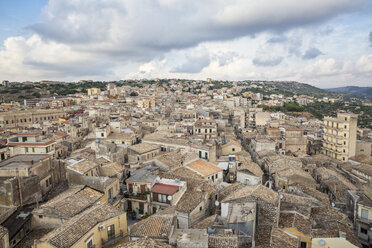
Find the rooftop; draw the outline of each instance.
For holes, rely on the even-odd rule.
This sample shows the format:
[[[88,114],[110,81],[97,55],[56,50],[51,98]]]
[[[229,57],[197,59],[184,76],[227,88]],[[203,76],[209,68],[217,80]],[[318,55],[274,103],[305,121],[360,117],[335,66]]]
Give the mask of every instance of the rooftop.
[[[133,182],[134,181],[139,182],[143,182],[152,183],[158,176],[153,173],[157,170],[158,170],[158,167],[152,166],[146,166],[132,172],[130,177],[125,181],[129,182]]]
[[[159,147],[156,145],[154,145],[146,143],[141,143],[129,147],[128,149],[129,149],[141,154],[144,153],[150,152],[155,150],[159,150]]]
[[[173,225],[176,217],[172,214],[156,214],[134,224],[129,227],[130,237],[146,237],[162,239],[166,239],[170,236]]]
[[[133,241],[130,241],[124,244],[122,244],[116,247],[117,248],[173,248],[173,246],[167,244],[162,242],[157,241],[154,239],[146,237]]]
[[[32,214],[39,215],[44,215],[59,218],[70,218],[80,213],[86,209],[90,207],[95,203],[99,201],[103,196],[103,194],[95,190],[88,187],[82,186],[75,186],[60,194],[46,203],[42,204],[39,208],[34,210]]]
[[[262,185],[255,185],[251,186],[246,186],[234,192],[228,196],[222,201],[225,202],[238,199],[240,198],[251,197],[254,199],[259,199],[263,201],[274,205],[278,204],[279,198],[279,194],[276,192]]]
[[[186,167],[187,167],[203,176],[207,176],[218,173],[218,172],[222,171],[222,169],[208,162],[199,159],[186,165]]]
[[[55,229],[51,232],[41,238],[39,241],[49,243],[56,247],[67,248],[72,246],[88,232],[98,224],[108,219],[122,215],[123,213],[116,208],[108,204],[98,204],[86,210],[80,214],[72,218],[66,222],[60,227]]]
[[[18,169],[31,168],[32,166],[40,161],[45,159],[51,157],[51,155],[43,154],[19,154],[21,155],[16,155],[7,159],[0,161],[0,169],[5,170],[10,170],[18,168]]]
[[[92,161],[86,160],[82,160],[73,163],[69,165],[68,164],[68,168],[72,170],[81,174],[84,174],[89,171],[93,169],[98,166],[97,164]]]
[[[176,210],[184,212],[190,212],[196,208],[204,199],[206,195],[206,193],[198,191],[193,191],[189,190],[185,192],[185,193],[182,197],[178,203],[176,207]]]
[[[179,186],[173,185],[164,184],[160,183],[155,183],[150,192],[157,193],[168,195],[172,195],[176,193],[179,189]]]

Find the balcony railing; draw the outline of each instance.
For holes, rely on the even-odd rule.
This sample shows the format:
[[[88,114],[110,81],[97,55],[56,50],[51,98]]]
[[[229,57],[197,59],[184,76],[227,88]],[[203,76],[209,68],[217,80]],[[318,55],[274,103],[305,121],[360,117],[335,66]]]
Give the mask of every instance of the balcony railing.
[[[128,197],[129,199],[133,199],[147,201],[148,198],[147,197],[148,194],[146,193],[142,194],[142,193],[133,194],[135,193],[130,193]]]
[[[362,218],[364,217],[358,217],[358,219],[357,217],[358,221],[369,224],[372,223],[372,219]]]
[[[103,238],[102,240],[102,247],[108,247],[119,242],[120,241],[124,238],[123,232],[121,230],[120,233],[118,236],[116,236],[113,238],[104,242]]]

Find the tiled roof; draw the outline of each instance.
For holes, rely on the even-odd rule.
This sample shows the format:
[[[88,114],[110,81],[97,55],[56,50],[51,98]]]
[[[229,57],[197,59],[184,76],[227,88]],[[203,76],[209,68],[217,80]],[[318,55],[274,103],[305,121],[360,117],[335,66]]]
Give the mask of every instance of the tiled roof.
[[[76,186],[78,187],[73,187],[64,192],[42,205],[37,209],[32,212],[37,215],[43,215],[50,216],[58,218],[70,218],[80,213],[91,206],[98,201],[103,197],[102,193],[88,187],[80,186]]]
[[[144,237],[146,238],[141,238],[137,240],[128,242],[129,243],[122,244],[116,247],[117,248],[172,248],[173,246],[154,240],[155,239]]]
[[[65,137],[70,136],[68,134],[61,132],[56,132],[55,134],[56,136]]]
[[[98,166],[98,165],[91,161],[87,160],[82,160],[84,161],[81,161],[72,165],[70,165],[67,167],[73,170],[82,174],[83,174]]]
[[[186,165],[186,167],[191,169],[191,170],[195,171],[200,174],[204,176],[208,176],[219,172],[223,170],[222,169],[203,160],[197,160],[195,161],[190,163]]]
[[[100,204],[94,206],[90,208],[66,222],[60,227],[47,234],[47,235],[41,238],[40,241],[48,243],[56,247],[63,248],[67,248],[71,247],[88,232],[94,227],[98,224],[108,219],[124,214],[116,208],[108,204]]]
[[[133,237],[146,237],[163,239],[167,239],[171,233],[171,232],[175,218],[175,216],[171,214],[162,215],[158,214],[149,217],[137,223],[130,226],[130,236]]]
[[[151,192],[163,194],[168,195],[172,195],[176,193],[178,191],[179,187],[179,186],[174,185],[170,185],[159,183],[155,183],[151,190]]]
[[[295,212],[290,212],[288,213],[282,212],[280,213],[279,222],[279,227],[282,228],[294,228],[306,235],[310,236],[311,232],[311,224],[310,219]]]
[[[209,216],[203,219],[196,223],[191,227],[194,229],[205,229],[209,227],[212,227],[217,217],[216,213],[215,215]]]
[[[246,186],[238,190],[225,198],[223,201],[227,201],[234,200],[245,197],[251,197],[255,199],[259,199],[265,202],[267,202],[275,205],[277,204],[279,200],[278,193],[262,185],[255,185],[251,186]]]
[[[139,143],[141,144],[137,144],[129,147],[128,149],[130,149],[136,152],[142,154],[140,153],[144,153],[149,152],[154,150],[158,150],[160,148],[156,145],[154,145],[146,143]]]
[[[312,233],[312,238],[326,238],[339,237],[340,231],[346,233],[346,239],[355,245],[361,248],[358,238],[354,232],[352,223],[346,215],[340,212],[329,207],[318,207],[316,208],[312,208],[311,216],[313,220]]]
[[[176,210],[186,212],[190,212],[196,208],[204,199],[206,193],[197,191],[193,191],[190,190],[186,191],[178,203],[176,207]]]
[[[271,234],[271,240],[270,247],[281,248],[297,248],[298,246],[298,240],[295,236],[288,233],[278,228],[273,228]]]
[[[51,141],[43,142],[30,143],[26,142],[9,142],[8,145],[11,146],[46,146],[57,142],[53,140],[49,140]]]

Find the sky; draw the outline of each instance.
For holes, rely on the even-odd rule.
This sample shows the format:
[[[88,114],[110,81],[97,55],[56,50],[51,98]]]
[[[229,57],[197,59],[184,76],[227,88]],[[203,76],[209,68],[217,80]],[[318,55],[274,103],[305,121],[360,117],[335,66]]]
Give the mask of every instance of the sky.
[[[322,88],[340,87],[349,85],[372,86],[372,0],[315,0],[309,1],[285,0],[135,0],[0,0],[0,80],[21,81],[59,80],[64,81],[76,81],[84,79],[111,81],[112,80],[152,78],[170,78],[232,80],[265,80],[296,81],[307,83]]]

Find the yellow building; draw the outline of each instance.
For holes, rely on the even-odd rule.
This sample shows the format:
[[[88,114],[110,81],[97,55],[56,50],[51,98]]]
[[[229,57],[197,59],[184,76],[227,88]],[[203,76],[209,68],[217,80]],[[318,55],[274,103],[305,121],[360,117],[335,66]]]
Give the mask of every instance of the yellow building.
[[[357,115],[350,113],[338,113],[337,118],[327,117],[324,118],[324,125],[323,144],[322,153],[330,157],[346,162],[351,157],[355,156],[356,149],[357,127]]]
[[[88,96],[96,96],[100,94],[101,92],[102,91],[98,88],[89,88],[91,89],[87,89],[87,92]]]
[[[137,104],[139,108],[150,109],[155,109],[156,105],[155,99],[151,98],[146,98],[138,100]]]
[[[5,128],[9,129],[15,127],[26,127],[33,124],[37,122],[49,121],[50,122],[56,122],[58,119],[66,116],[66,111],[54,110],[56,109],[49,110],[35,109],[37,110],[31,109],[33,110],[18,110],[14,111],[0,112],[0,128]]]
[[[288,234],[294,236],[292,237],[296,237],[298,245],[297,247],[302,247],[311,248],[311,222],[309,218],[300,214],[296,212],[290,212],[292,213],[285,212],[281,212],[280,215],[279,223],[279,227]]]
[[[49,248],[64,247],[87,248],[91,248],[106,247],[126,242],[127,232],[127,224],[126,213],[124,213],[109,204],[97,204],[66,222],[60,227],[55,229],[35,242],[33,248]]]
[[[354,245],[344,238],[313,238],[312,241],[312,248],[341,248],[339,247],[346,248],[356,248],[359,246]]]

